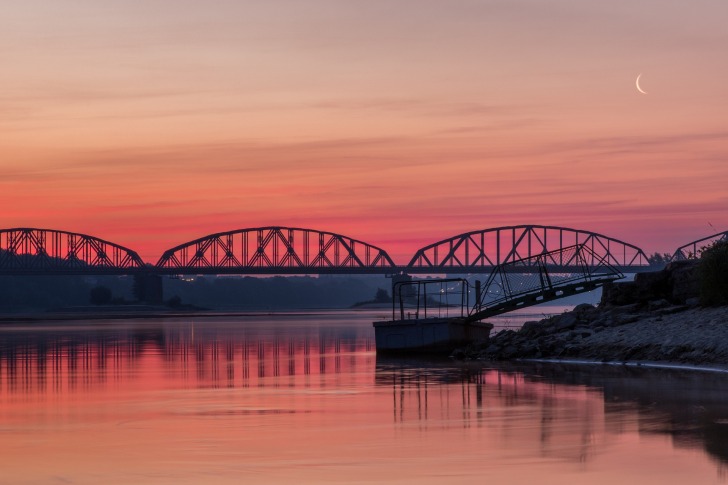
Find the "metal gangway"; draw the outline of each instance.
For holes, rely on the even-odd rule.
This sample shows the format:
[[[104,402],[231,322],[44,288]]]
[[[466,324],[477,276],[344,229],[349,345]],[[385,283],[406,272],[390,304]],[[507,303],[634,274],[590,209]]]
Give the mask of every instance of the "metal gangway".
[[[450,318],[462,320],[466,323],[474,322],[519,309],[591,291],[607,283],[623,278],[623,274],[604,257],[600,257],[593,249],[583,243],[498,265],[489,275],[485,282],[476,281],[472,284],[465,278],[431,279],[399,282],[393,286],[393,320],[401,320],[437,318]]]

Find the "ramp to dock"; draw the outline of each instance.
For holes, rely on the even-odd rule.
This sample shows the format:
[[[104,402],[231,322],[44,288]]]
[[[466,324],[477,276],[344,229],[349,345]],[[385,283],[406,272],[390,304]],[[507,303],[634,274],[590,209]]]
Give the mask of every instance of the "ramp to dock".
[[[474,305],[463,319],[467,322],[474,322],[515,310],[594,290],[606,283],[620,279],[625,276],[604,258],[600,259],[592,249],[583,244],[580,244],[499,265],[490,275],[482,287],[477,281],[475,286],[476,299]],[[568,273],[562,268],[569,267]]]

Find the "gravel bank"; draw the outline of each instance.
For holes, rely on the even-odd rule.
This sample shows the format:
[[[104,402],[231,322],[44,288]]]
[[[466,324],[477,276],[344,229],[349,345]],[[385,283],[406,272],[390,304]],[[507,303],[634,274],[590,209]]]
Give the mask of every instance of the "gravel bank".
[[[652,308],[641,308],[637,305],[612,306],[605,308],[597,308],[586,304],[577,306],[573,311],[536,322],[526,322],[520,331],[503,331],[496,334],[488,341],[457,350],[452,355],[457,358],[487,360],[532,359],[581,359],[597,361],[646,361],[696,365],[728,365],[728,307],[705,308],[682,305],[670,305],[666,300],[653,303]]]

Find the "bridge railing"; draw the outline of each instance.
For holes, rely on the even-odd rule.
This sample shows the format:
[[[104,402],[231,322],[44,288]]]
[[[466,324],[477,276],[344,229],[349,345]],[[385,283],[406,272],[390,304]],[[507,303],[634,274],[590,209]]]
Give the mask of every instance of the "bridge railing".
[[[393,285],[393,295],[392,320],[401,320],[435,318],[445,318],[464,317],[470,305],[469,301],[471,289],[468,281],[463,278],[445,278],[441,279],[433,279],[413,280],[397,282]]]

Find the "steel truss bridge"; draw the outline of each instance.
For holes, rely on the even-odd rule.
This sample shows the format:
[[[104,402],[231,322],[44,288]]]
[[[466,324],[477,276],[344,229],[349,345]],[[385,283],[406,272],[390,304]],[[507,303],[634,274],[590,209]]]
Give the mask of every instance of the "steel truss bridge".
[[[155,264],[143,261],[136,251],[93,236],[56,230],[33,228],[17,228],[0,230],[0,275],[216,275],[225,274],[250,275],[367,274],[490,274],[496,269],[520,273],[535,273],[539,271],[537,257],[545,253],[556,254],[548,263],[549,271],[580,272],[581,267],[559,250],[578,245],[588,250],[587,266],[598,267],[607,264],[623,272],[639,272],[650,268],[646,253],[635,245],[593,232],[554,226],[521,225],[486,229],[460,234],[428,245],[418,250],[407,264],[397,264],[384,249],[343,235],[311,229],[275,226],[242,229],[212,234],[179,245],[167,250]],[[715,240],[728,240],[727,231],[681,246],[675,253],[674,259],[696,257],[704,246]]]
[[[407,281],[412,274],[431,275],[489,274],[491,279],[508,272],[525,277],[583,274],[584,268],[595,270],[606,267],[623,272],[637,272],[650,269],[649,261],[643,250],[634,245],[593,232],[553,226],[523,225],[493,228],[460,234],[428,245],[418,250],[406,265],[396,264],[384,249],[343,235],[311,229],[275,226],[242,229],[212,234],[176,246],[164,252],[156,264],[147,263],[134,251],[121,245],[88,235],[48,229],[20,228],[0,230],[0,275],[130,275],[134,277],[134,292],[138,300],[161,304],[163,294],[162,275],[263,275],[370,274],[393,275],[393,283]],[[709,241],[728,239],[728,231],[681,246],[673,258],[696,257]],[[579,247],[578,258],[569,252],[572,247]],[[538,304],[551,294],[545,289]],[[521,303],[533,300],[529,293]],[[562,292],[554,297],[567,296]],[[583,285],[578,288],[595,288]]]
[[[164,252],[156,265],[143,261],[135,251],[120,245],[88,235],[55,230],[34,228],[17,228],[0,230],[0,275],[47,275],[51,274],[108,275],[154,274],[161,275],[207,275],[230,274],[249,275],[364,274],[448,274],[489,273],[501,265],[518,260],[525,260],[543,253],[578,244],[588,247],[594,256],[589,264],[596,265],[602,260],[624,271],[640,271],[649,267],[646,254],[637,246],[593,232],[550,226],[523,225],[494,228],[460,234],[424,247],[416,252],[408,264],[397,264],[384,249],[343,235],[311,229],[274,226],[242,229],[212,234],[176,246]],[[565,270],[571,269],[569,260],[554,260],[551,264]],[[519,267],[517,271],[536,271],[535,267]]]

